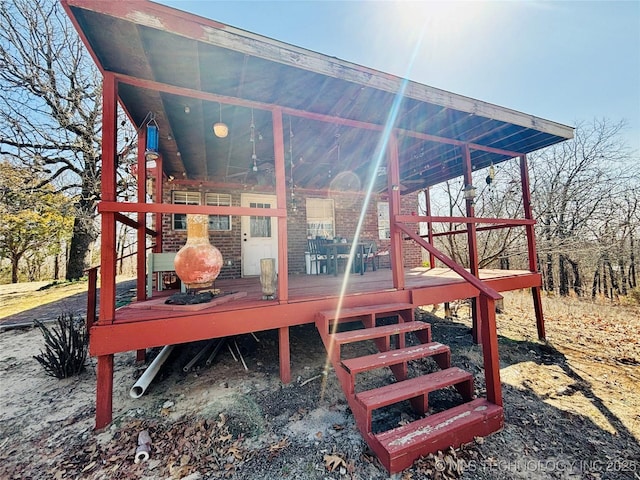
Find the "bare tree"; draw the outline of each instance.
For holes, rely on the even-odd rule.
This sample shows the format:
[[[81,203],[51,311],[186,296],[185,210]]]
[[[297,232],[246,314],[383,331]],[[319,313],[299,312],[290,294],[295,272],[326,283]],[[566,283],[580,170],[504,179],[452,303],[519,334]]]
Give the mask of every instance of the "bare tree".
[[[520,186],[519,163],[515,160],[503,163],[494,169],[496,177],[487,182],[489,168],[473,172],[473,183],[477,188],[477,195],[475,201],[475,213],[476,217],[499,218],[523,218],[522,193]],[[479,267],[484,268],[498,264],[507,269],[513,256],[519,260],[515,263],[526,265],[527,244],[524,229],[517,227],[516,228],[494,229],[478,232],[478,249]],[[433,190],[433,209],[436,213],[451,216],[465,216],[466,212],[463,194],[463,182],[459,179],[445,182]],[[440,248],[456,261],[464,265],[468,264],[468,247],[466,233],[439,237]],[[446,225],[434,225],[435,232],[462,230],[466,230],[466,225],[450,223]]]
[[[521,187],[519,163],[517,159],[513,159],[493,168],[494,178],[489,177],[489,169],[474,173],[474,183],[478,188],[478,193],[475,203],[476,216],[490,218],[524,218],[522,191]],[[478,244],[479,268],[485,268],[496,264],[503,268],[527,268],[527,248],[526,233],[523,227],[514,227],[478,232]]]
[[[43,183],[54,185],[58,192],[64,192],[75,198],[75,216],[67,269],[67,280],[82,277],[90,245],[97,238],[96,209],[100,193],[100,181],[101,80],[98,73],[79,38],[57,2],[50,0],[14,0],[10,2],[0,2],[0,89],[0,152],[7,158],[22,162],[32,168],[34,173],[45,176]]]
[[[534,216],[538,221],[536,227],[539,264],[545,289],[567,295],[571,292],[584,296],[586,283],[592,275],[592,294],[601,293],[608,296],[625,295],[629,288],[636,287],[637,230],[640,226],[640,175],[636,173],[637,155],[629,151],[620,135],[626,123],[595,119],[589,123],[584,122],[577,125],[574,139],[531,154],[529,160]],[[518,162],[509,161],[495,167],[496,177],[485,183],[486,171],[473,172],[473,183],[479,188],[474,209],[478,217],[522,218],[522,195]],[[528,268],[526,236],[521,228],[480,231],[478,235],[478,252],[480,268],[498,263],[502,268]],[[440,189],[434,189],[434,210],[452,215],[464,215],[460,181],[444,183]],[[464,236],[458,235],[440,239],[442,247],[450,256],[463,263],[467,254]]]
[[[533,205],[538,222],[538,240],[539,252],[546,260],[545,271],[547,278],[547,289],[554,290],[556,275],[559,294],[566,295],[572,290],[579,295],[583,294],[584,285],[583,274],[584,267],[602,262],[607,265],[609,283],[617,281],[611,263],[609,246],[615,243],[619,214],[619,202],[637,181],[631,166],[631,155],[620,136],[625,122],[613,123],[607,120],[595,120],[591,123],[581,123],[577,125],[574,139],[548,148],[530,156],[529,161],[532,175]]]

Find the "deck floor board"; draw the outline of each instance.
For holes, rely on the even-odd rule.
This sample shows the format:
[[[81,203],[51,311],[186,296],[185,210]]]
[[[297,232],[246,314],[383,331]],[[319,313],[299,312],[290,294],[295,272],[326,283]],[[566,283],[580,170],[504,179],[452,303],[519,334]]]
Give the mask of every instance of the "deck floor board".
[[[339,297],[343,281],[343,276],[335,277],[331,275],[289,275],[289,304],[335,298]],[[242,298],[200,310],[202,314],[250,309],[279,304],[278,300],[263,300],[258,276],[249,278],[218,280],[214,287],[228,293],[247,292]],[[145,302],[138,302],[133,306],[124,306],[117,310],[115,323],[179,317],[187,313],[194,314],[186,309],[184,313],[173,306],[166,309],[158,308],[158,298],[168,296],[177,291],[165,290],[154,294],[153,301],[149,301],[149,309],[144,308]],[[453,271],[443,268],[427,269],[423,267],[405,270],[405,290],[420,290],[464,284],[463,280]],[[346,296],[359,296],[376,293],[394,291],[392,283],[391,270],[385,269],[367,273],[364,275],[350,274],[346,289]],[[535,286],[535,280],[530,272],[522,270],[481,270],[480,277],[486,280],[500,280],[502,284],[509,283],[510,279],[517,280],[518,289],[523,282],[529,286]],[[495,289],[499,291],[508,290],[512,288]],[[434,298],[436,304],[443,301]]]

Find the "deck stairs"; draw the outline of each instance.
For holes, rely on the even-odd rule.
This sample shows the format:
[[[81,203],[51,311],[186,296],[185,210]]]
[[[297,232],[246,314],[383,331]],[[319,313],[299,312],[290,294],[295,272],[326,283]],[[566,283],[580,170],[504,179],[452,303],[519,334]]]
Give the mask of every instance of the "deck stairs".
[[[474,399],[473,375],[450,365],[451,356],[449,346],[432,341],[430,324],[414,320],[414,306],[409,303],[392,304],[361,306],[334,311],[320,311],[316,316],[316,324],[328,353],[329,357],[361,433],[369,446],[390,473],[396,473],[409,467],[420,456],[473,441],[474,437],[487,435],[501,429],[503,425],[503,409],[481,397]],[[416,421],[386,431],[374,433],[372,426],[375,411],[407,400],[420,418]],[[455,387],[461,398],[461,405],[429,415],[429,393],[451,386]],[[357,377],[385,367],[389,367],[396,381],[370,390],[363,390],[356,385]],[[436,372],[410,378],[408,364],[429,357],[433,358],[439,368]],[[379,352],[346,359],[347,345],[371,340]],[[347,324],[351,329],[355,325],[361,328],[340,331],[335,324]],[[418,339],[408,346],[407,337],[410,333]]]

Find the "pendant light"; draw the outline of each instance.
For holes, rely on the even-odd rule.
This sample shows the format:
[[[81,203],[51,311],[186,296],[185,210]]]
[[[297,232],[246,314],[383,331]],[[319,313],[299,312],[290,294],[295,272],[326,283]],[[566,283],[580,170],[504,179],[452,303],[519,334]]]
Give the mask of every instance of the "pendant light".
[[[221,105],[219,102],[220,116],[220,120],[213,125],[213,131],[216,137],[223,138],[227,137],[228,133],[228,126],[224,123],[222,121]]]

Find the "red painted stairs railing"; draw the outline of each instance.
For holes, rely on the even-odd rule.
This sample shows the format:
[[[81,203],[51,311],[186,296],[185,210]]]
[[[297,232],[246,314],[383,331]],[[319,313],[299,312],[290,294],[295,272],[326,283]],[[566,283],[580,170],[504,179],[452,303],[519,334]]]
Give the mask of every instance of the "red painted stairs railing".
[[[503,411],[501,406],[486,399],[473,399],[473,375],[450,365],[450,347],[432,341],[430,325],[413,319],[413,304],[389,304],[364,306],[334,311],[319,312],[316,317],[316,324],[357,425],[367,443],[390,473],[396,473],[410,466],[420,456],[473,441],[474,437],[487,435],[503,428]],[[464,403],[448,410],[423,417],[416,421],[384,432],[376,433],[372,432],[372,418],[376,410],[408,399],[413,409],[422,416],[428,413],[429,393],[449,386],[455,387]],[[360,391],[356,388],[356,376],[383,367],[391,368],[397,382],[370,390]],[[343,358],[343,345],[368,340],[374,341],[380,353],[352,358]],[[407,362],[432,357],[441,370],[409,379]],[[331,332],[334,323],[360,321],[364,328],[336,333]],[[378,326],[377,318],[397,317],[397,324]],[[411,332],[419,341],[418,345],[407,346],[406,337]]]

